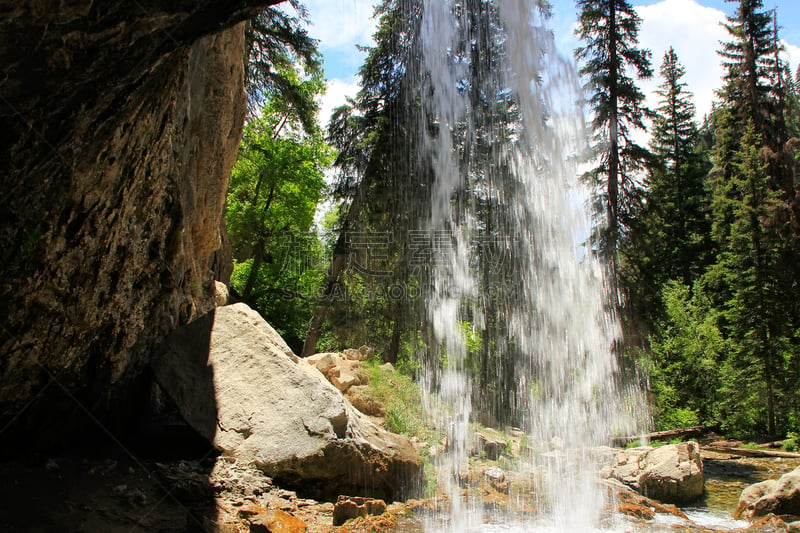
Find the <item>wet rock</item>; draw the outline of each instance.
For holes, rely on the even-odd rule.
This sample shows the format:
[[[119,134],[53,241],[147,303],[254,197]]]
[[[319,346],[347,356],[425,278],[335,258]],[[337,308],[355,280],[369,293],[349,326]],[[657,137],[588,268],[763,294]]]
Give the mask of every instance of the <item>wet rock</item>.
[[[503,470],[498,467],[489,467],[484,473],[485,478],[493,488],[499,492],[508,492],[509,488],[509,483]]]
[[[617,505],[617,511],[622,514],[640,519],[651,520],[655,517],[655,512],[650,507],[643,505],[624,502]]]
[[[620,512],[628,515],[646,519],[649,515],[657,513],[674,516],[688,521],[688,518],[684,512],[676,506],[672,504],[666,504],[639,494],[628,487],[620,484],[619,486],[615,486],[615,492]]]
[[[601,472],[602,476],[616,479],[633,489],[651,498],[665,502],[680,503],[693,501],[702,495],[704,486],[704,471],[698,443],[688,442],[658,448],[642,447],[620,451],[616,458]]]
[[[344,496],[340,495],[333,509],[333,526],[339,526],[343,524],[347,521],[359,517],[363,517],[383,514],[386,510],[386,503],[382,500],[358,497]]]
[[[476,431],[477,451],[479,453],[483,452],[489,459],[497,459],[506,451],[508,444],[505,438],[499,431],[489,428],[482,428]]]
[[[736,517],[751,520],[755,518],[770,515],[783,515],[800,516],[800,468],[781,476],[778,480],[768,480],[749,486],[742,492],[736,512]]]
[[[387,432],[353,408],[340,392],[306,361],[295,356],[283,340],[258,314],[243,303],[216,308],[213,313],[170,336],[165,351],[153,361],[154,374],[161,387],[171,396],[186,421],[225,454],[256,465],[279,484],[298,489],[317,499],[328,499],[345,492],[396,499],[411,494],[421,486],[422,461],[408,438]]]
[[[307,531],[307,525],[300,519],[284,511],[275,509],[263,512],[247,518],[250,533],[303,533]]]
[[[770,514],[769,515],[763,516],[754,521],[751,526],[746,529],[746,531],[756,533],[789,533],[792,531],[784,520],[780,517]]]

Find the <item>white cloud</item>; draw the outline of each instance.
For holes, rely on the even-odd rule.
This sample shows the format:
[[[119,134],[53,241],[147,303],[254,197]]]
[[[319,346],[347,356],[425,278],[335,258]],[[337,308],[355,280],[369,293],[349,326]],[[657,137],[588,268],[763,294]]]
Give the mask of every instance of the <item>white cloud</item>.
[[[728,20],[722,11],[700,5],[694,0],[663,0],[655,4],[637,7],[637,11],[643,20],[639,35],[641,47],[652,49],[653,79],[639,82],[641,88],[648,96],[647,104],[654,110],[658,104],[654,91],[661,82],[658,72],[665,52],[670,46],[674,47],[681,63],[686,69],[685,81],[689,91],[693,92],[698,122],[709,112],[717,89],[721,88],[724,71],[721,58],[717,52],[720,48],[720,41],[727,41],[732,38],[722,23]],[[786,51],[784,56],[795,70],[800,62],[800,47],[784,42]]]
[[[320,100],[320,108],[319,112],[320,122],[323,126],[326,126],[334,109],[342,105],[346,102],[346,97],[354,97],[360,88],[354,77],[349,80],[335,79],[328,81],[326,92]]]
[[[783,46],[784,44],[785,50],[784,59],[788,61],[792,70],[792,74],[794,74],[800,65],[800,46],[792,45],[785,41],[782,41]]]
[[[654,75],[650,81],[640,81],[640,86],[648,97],[648,105],[652,108],[657,107],[657,97],[653,92],[661,82],[658,73],[665,53],[671,45],[675,50],[686,71],[684,81],[694,96],[698,121],[710,111],[714,96],[714,91],[722,86],[721,77],[724,72],[717,50],[721,47],[718,42],[728,40],[730,36],[722,24],[726,19],[723,12],[713,8],[702,6],[694,0],[663,0],[654,5],[637,7],[637,11],[642,19],[642,23],[639,35],[641,47],[651,49]]]
[[[351,49],[355,44],[368,45],[372,43],[372,36],[376,27],[376,21],[372,18],[374,10],[373,0],[305,0],[304,3],[309,11],[312,25],[309,29],[309,34],[320,41],[321,46],[329,48],[346,48]]]

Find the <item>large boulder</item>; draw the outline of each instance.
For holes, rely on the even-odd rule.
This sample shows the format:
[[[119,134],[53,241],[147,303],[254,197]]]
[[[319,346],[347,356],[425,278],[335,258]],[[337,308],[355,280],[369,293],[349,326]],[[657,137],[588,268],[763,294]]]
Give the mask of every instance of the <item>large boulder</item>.
[[[338,390],[317,370],[295,355],[268,323],[243,303],[218,308],[202,319],[180,329],[169,336],[163,353],[152,362],[155,377],[162,388],[172,397],[185,420],[224,453],[253,462],[278,482],[317,498],[332,499],[343,493],[394,499],[407,496],[421,486],[422,463],[411,442],[406,438],[387,432],[352,407]]]
[[[768,480],[746,487],[740,497],[736,513],[736,517],[750,520],[771,514],[780,515],[800,516],[800,467],[782,476],[777,480]]]
[[[699,450],[699,445],[695,442],[686,442],[657,448],[643,447],[620,451],[615,458],[601,473],[606,477],[613,478],[646,496],[663,502],[678,503],[690,502],[700,497],[704,489],[704,476],[703,465]]]

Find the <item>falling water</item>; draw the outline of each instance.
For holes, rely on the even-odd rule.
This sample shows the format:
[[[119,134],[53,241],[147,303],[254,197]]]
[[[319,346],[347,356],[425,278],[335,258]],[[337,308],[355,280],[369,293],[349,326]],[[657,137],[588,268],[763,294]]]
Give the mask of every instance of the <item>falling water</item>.
[[[554,39],[537,7],[525,0],[474,2],[487,13],[483,37],[476,39],[467,1],[422,0],[422,74],[427,77],[431,88],[421,111],[434,125],[423,134],[424,159],[435,174],[429,229],[432,234],[447,236],[433,268],[428,314],[434,342],[445,356],[429,365],[425,381],[430,392],[428,406],[438,426],[447,433],[446,450],[440,458],[440,487],[446,491],[451,506],[447,526],[456,532],[489,530],[483,523],[477,502],[465,500],[457,481],[467,467],[472,401],[475,397],[470,377],[465,320],[478,325],[492,295],[480,293],[486,284],[475,258],[487,236],[476,201],[464,197],[479,198],[502,205],[505,213],[502,235],[491,235],[514,263],[508,291],[514,300],[490,309],[503,313],[504,337],[493,344],[504,356],[499,388],[512,398],[513,416],[530,436],[532,453],[527,467],[535,482],[539,515],[517,530],[589,531],[601,529],[601,510],[608,504],[606,492],[597,486],[594,449],[609,442],[613,432],[629,434],[637,430],[630,405],[640,405],[634,394],[624,401],[612,348],[621,332],[610,308],[603,267],[580,245],[588,239],[587,192],[578,177],[580,158],[586,144],[580,103],[581,95],[574,66],[554,49]],[[513,119],[496,140],[479,128],[480,114],[475,109],[475,72],[490,79],[497,91],[479,96]],[[468,144],[492,144],[490,163],[471,165]],[[489,69],[475,69],[476,56],[496,52]],[[441,519],[427,529],[442,529]],[[501,382],[509,374],[514,382]]]

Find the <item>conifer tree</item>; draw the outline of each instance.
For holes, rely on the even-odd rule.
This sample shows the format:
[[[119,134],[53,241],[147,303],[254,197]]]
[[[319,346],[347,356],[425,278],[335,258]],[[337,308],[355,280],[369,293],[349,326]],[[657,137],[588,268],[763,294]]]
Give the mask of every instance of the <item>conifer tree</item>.
[[[723,190],[715,195],[714,202],[730,204],[725,210],[731,214],[729,231],[720,254],[719,262],[710,269],[707,278],[711,285],[728,287],[729,294],[722,307],[724,315],[724,332],[733,342],[734,347],[727,363],[728,368],[747,371],[727,374],[727,384],[740,409],[753,419],[738,421],[738,425],[767,431],[772,436],[776,430],[776,402],[785,387],[780,378],[786,370],[784,356],[793,333],[789,315],[784,311],[787,299],[782,290],[781,248],[782,241],[769,222],[773,211],[781,203],[779,193],[770,187],[766,163],[761,153],[761,138],[756,132],[755,120],[749,120],[734,160],[735,171]],[[738,380],[745,374],[749,382],[759,386],[745,387]]]
[[[710,262],[711,243],[709,238],[710,224],[706,212],[709,200],[704,181],[711,164],[700,142],[699,131],[694,119],[695,108],[683,78],[685,70],[671,47],[665,54],[659,73],[663,81],[658,90],[659,104],[654,120],[650,148],[656,160],[648,176],[644,207],[623,245],[621,256],[621,274],[632,316],[646,317],[651,326],[662,309],[660,298],[661,288],[670,280],[677,280],[689,288]]]
[[[649,51],[638,48],[638,33],[641,20],[628,0],[577,0],[577,6],[580,11],[579,22],[576,34],[585,44],[576,50],[577,57],[583,64],[579,72],[587,79],[586,89],[590,96],[589,102],[594,114],[593,122],[599,165],[588,174],[590,178],[601,191],[596,199],[595,208],[598,213],[604,213],[606,226],[600,237],[600,251],[610,263],[612,272],[616,273],[616,254],[621,237],[630,224],[641,194],[641,173],[651,159],[648,149],[636,143],[633,137],[635,130],[645,130],[644,120],[650,113],[644,104],[645,96],[627,72],[634,70],[640,79],[649,79],[652,73]]]
[[[786,431],[789,412],[796,409],[796,393],[786,380],[787,363],[797,364],[796,333],[800,324],[796,294],[800,278],[796,199],[795,143],[792,139],[791,101],[785,67],[782,63],[776,23],[770,13],[764,10],[762,0],[739,0],[739,7],[726,26],[732,38],[720,51],[726,71],[724,88],[719,92],[720,102],[712,116],[715,144],[712,157],[714,163],[710,183],[712,189],[713,237],[720,251],[718,263],[710,269],[704,281],[716,308],[722,311],[721,329],[734,346],[725,362],[724,382],[736,404],[727,409],[730,426],[750,430],[758,429],[773,434],[779,429]],[[759,386],[741,388],[741,379],[747,379]]]

